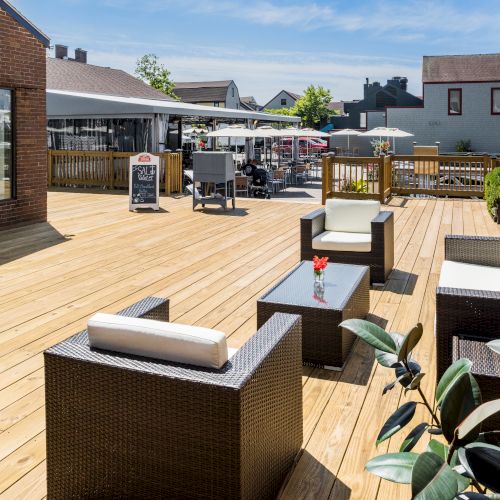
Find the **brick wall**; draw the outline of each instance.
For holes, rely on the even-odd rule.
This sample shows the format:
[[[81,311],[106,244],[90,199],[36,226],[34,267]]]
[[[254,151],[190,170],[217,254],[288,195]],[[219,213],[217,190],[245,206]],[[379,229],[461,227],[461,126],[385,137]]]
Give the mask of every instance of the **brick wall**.
[[[16,170],[16,198],[12,200],[0,200],[0,229],[13,224],[29,222],[45,221],[47,216],[47,149],[46,126],[46,49],[38,40],[8,14],[0,9],[0,88],[14,89],[13,101],[15,140],[15,152],[14,166]]]

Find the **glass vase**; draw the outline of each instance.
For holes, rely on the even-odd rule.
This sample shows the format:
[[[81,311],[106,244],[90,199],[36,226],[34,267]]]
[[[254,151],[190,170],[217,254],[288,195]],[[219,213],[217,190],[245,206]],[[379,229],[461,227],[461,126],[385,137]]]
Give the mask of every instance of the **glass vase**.
[[[320,270],[315,270],[314,273],[314,282],[317,283],[324,283],[324,269]]]

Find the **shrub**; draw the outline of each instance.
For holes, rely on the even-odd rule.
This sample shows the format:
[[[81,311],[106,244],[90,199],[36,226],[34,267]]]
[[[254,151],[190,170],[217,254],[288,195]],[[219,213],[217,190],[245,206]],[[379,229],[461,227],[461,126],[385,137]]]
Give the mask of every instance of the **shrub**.
[[[459,152],[472,152],[471,142],[470,138],[469,140],[461,140],[456,143],[456,151]]]
[[[493,209],[500,206],[500,167],[497,167],[487,174],[485,178],[485,197],[487,204],[488,209],[491,214]]]

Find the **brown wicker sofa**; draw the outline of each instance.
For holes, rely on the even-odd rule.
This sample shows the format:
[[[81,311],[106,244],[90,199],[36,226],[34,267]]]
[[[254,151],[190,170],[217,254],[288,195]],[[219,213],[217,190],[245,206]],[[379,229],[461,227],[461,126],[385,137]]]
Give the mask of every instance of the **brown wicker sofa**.
[[[45,351],[47,430],[47,473],[48,499],[106,498],[124,498],[261,499],[274,498],[301,448],[303,419],[302,410],[301,318],[295,315],[275,314],[220,370],[195,367],[89,348],[87,332],[83,331]],[[129,316],[168,321],[168,300],[149,297],[118,314]]]
[[[482,289],[480,268],[470,268],[469,273],[472,278],[473,288],[459,287],[460,282],[467,281],[466,271],[457,267],[444,270],[447,263],[459,263],[483,266],[483,270],[491,280],[493,273],[500,273],[500,238],[475,236],[447,235],[445,239],[445,259],[441,273],[440,282],[436,292],[436,322],[437,376],[438,380],[449,366],[458,358],[467,357],[473,362],[472,371],[479,383],[484,401],[498,398],[500,393],[500,357],[486,347],[484,343],[500,337],[500,291]],[[451,277],[454,281],[450,283],[448,278],[442,276],[444,272],[453,273]],[[500,414],[495,420],[500,425]],[[442,286],[446,284],[455,286]],[[483,287],[488,288],[487,284]]]
[[[313,248],[313,239],[325,231],[325,220],[326,214],[325,209],[321,208],[301,218],[301,260],[312,260],[315,255],[327,256],[331,262],[365,265],[370,267],[370,283],[384,283],[393,268],[394,262],[394,215],[392,211],[380,211],[371,222],[371,251],[359,251],[319,250]]]

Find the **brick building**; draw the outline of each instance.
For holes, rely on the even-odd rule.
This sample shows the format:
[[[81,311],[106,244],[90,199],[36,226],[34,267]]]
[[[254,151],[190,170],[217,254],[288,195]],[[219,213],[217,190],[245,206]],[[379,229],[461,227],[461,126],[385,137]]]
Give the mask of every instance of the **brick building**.
[[[47,147],[46,114],[46,49],[49,45],[49,39],[7,1],[0,0],[0,229],[13,224],[46,220],[47,212]]]

